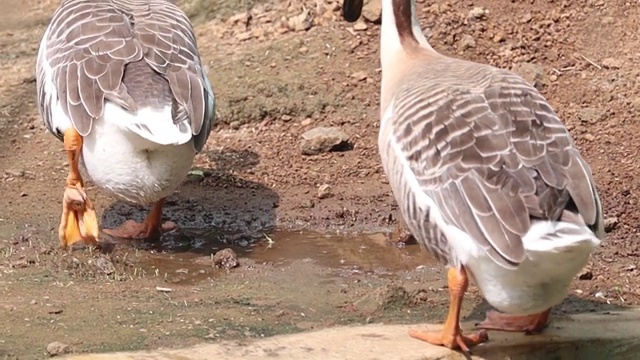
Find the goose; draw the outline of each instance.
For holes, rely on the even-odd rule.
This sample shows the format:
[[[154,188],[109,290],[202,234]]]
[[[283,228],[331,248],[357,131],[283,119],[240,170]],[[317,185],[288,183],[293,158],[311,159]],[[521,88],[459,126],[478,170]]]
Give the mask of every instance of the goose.
[[[165,199],[178,187],[189,171],[196,153],[201,151],[208,138],[214,121],[215,107],[213,90],[204,72],[192,26],[186,15],[172,2],[164,0],[64,0],[56,10],[42,38],[37,56],[36,71],[37,99],[41,116],[48,131],[63,142],[69,165],[59,229],[60,245],[65,248],[79,242],[96,245],[99,239],[99,226],[95,209],[86,192],[79,165],[98,188],[124,201],[153,206],[142,224],[129,220],[116,229],[103,229],[108,234],[125,239],[153,239],[174,228],[175,224],[162,224],[162,211]]]
[[[432,344],[469,352],[469,347],[488,341],[487,330],[517,331],[532,334],[541,332],[547,325],[550,308],[565,299],[571,281],[588,261],[590,255],[604,239],[602,208],[590,167],[580,154],[566,128],[543,96],[520,76],[503,69],[449,57],[434,51],[422,32],[417,18],[415,0],[382,0],[382,18],[380,48],[382,72],[378,145],[382,164],[401,215],[410,231],[423,247],[448,266],[449,311],[442,329],[435,332],[411,330],[409,335]],[[475,333],[463,334],[459,325],[462,300],[470,280],[477,284],[487,302],[500,312],[490,311]],[[343,18],[350,23],[356,21],[361,15],[363,0],[343,0]]]

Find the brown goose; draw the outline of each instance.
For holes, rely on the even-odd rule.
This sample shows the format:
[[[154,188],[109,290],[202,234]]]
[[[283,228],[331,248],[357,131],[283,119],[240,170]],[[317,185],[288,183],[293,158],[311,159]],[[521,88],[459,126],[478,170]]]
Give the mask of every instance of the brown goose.
[[[431,253],[449,266],[450,310],[442,331],[433,333],[411,331],[411,336],[434,344],[468,351],[468,347],[488,340],[486,329],[537,333],[546,327],[550,308],[564,299],[570,282],[588,260],[590,254],[604,238],[602,210],[590,168],[575,147],[568,131],[541,94],[520,77],[511,72],[489,66],[447,57],[433,50],[422,33],[417,18],[414,0],[382,0],[381,58],[382,74],[379,149],[383,166],[403,218],[414,237]],[[468,336],[461,334],[459,323],[461,302],[468,285],[468,278],[475,280],[487,301],[503,313],[491,312],[480,326],[483,330]],[[355,21],[360,17],[363,0],[345,0],[342,13],[347,21]]]
[[[95,211],[85,191],[78,164],[81,159],[87,174],[98,187],[124,200],[141,204],[155,204],[144,222],[140,224],[129,220],[119,228],[107,232],[122,238],[147,238],[159,236],[163,230],[161,219],[164,200],[182,181],[191,167],[195,154],[203,148],[214,120],[214,95],[209,81],[203,71],[194,33],[188,18],[175,4],[164,0],[65,0],[56,11],[41,41],[37,61],[37,86],[39,109],[48,130],[64,143],[70,165],[63,201],[63,211],[59,232],[61,245],[65,247],[79,241],[95,245],[98,238],[98,223]]]

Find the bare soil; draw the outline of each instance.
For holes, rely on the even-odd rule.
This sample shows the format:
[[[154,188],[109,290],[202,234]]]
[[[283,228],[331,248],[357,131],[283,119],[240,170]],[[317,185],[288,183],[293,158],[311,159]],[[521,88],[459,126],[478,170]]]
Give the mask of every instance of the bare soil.
[[[167,203],[165,217],[178,223],[181,230],[167,235],[158,244],[116,243],[105,250],[60,251],[56,235],[64,180],[68,170],[61,143],[45,131],[35,105],[35,56],[40,38],[58,2],[50,0],[5,0],[0,19],[0,186],[4,206],[0,213],[0,359],[27,359],[47,357],[46,345],[56,340],[69,345],[73,352],[107,351],[180,346],[206,341],[259,337],[353,323],[381,322],[412,323],[442,320],[448,300],[442,269],[414,243],[400,248],[388,235],[396,223],[395,205],[380,166],[376,146],[380,73],[378,58],[379,25],[368,22],[353,27],[339,18],[340,3],[322,1],[222,1],[186,0],[179,3],[193,18],[202,54],[217,97],[219,121],[203,153],[198,156],[193,173]],[[609,226],[607,240],[573,284],[570,297],[553,311],[558,315],[639,305],[640,297],[638,229],[640,225],[637,117],[640,110],[639,56],[640,8],[632,2],[617,0],[534,1],[510,0],[441,1],[419,0],[419,17],[433,47],[441,53],[512,69],[540,88],[565,122],[594,171]],[[334,126],[351,136],[351,150],[310,156],[300,154],[301,133],[318,126]],[[103,226],[113,226],[129,218],[141,220],[147,210],[114,201],[90,186],[88,190],[100,212]],[[213,254],[227,247],[238,253],[240,267],[216,269]],[[474,287],[466,298],[465,315],[478,320],[487,308]],[[366,7],[369,15],[376,13],[374,1]],[[477,18],[477,6],[488,11]]]

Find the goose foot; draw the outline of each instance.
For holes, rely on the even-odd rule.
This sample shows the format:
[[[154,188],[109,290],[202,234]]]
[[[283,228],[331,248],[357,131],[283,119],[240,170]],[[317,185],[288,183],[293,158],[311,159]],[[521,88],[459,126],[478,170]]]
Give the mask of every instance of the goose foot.
[[[459,324],[461,306],[463,297],[468,285],[468,278],[465,270],[463,267],[459,269],[451,268],[448,273],[448,283],[450,295],[450,303],[449,312],[443,329],[439,332],[427,332],[412,330],[408,333],[412,337],[435,345],[442,346],[452,349],[459,349],[466,353],[470,353],[469,347],[475,346],[488,340],[488,335],[486,331],[482,330],[474,334],[467,336],[462,334]]]
[[[162,210],[165,198],[163,198],[156,202],[151,211],[142,223],[138,223],[132,220],[128,220],[117,228],[111,229],[104,229],[103,231],[108,234],[115,237],[125,239],[148,240],[154,240],[159,238],[162,234],[176,229],[177,225],[170,221],[162,223]]]
[[[486,319],[482,322],[476,325],[478,328],[490,330],[517,332],[523,332],[527,335],[532,335],[540,333],[547,327],[551,308],[544,311],[538,314],[523,316],[505,314],[494,311],[487,312]]]
[[[66,182],[67,186],[64,192],[62,214],[58,232],[61,248],[68,248],[76,243],[81,242],[87,245],[97,245],[99,228],[95,210],[84,189],[83,185],[83,181],[79,171],[78,164],[83,142],[82,138],[76,130],[72,129],[67,129],[64,134],[64,147],[67,154],[70,169]]]

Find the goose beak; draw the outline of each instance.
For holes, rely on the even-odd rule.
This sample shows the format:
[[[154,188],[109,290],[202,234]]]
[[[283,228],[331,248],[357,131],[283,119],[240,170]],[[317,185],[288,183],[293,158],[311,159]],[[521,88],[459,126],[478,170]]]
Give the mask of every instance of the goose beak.
[[[357,21],[360,17],[362,12],[363,4],[363,0],[344,0],[342,14],[344,19],[348,22],[353,22]]]

